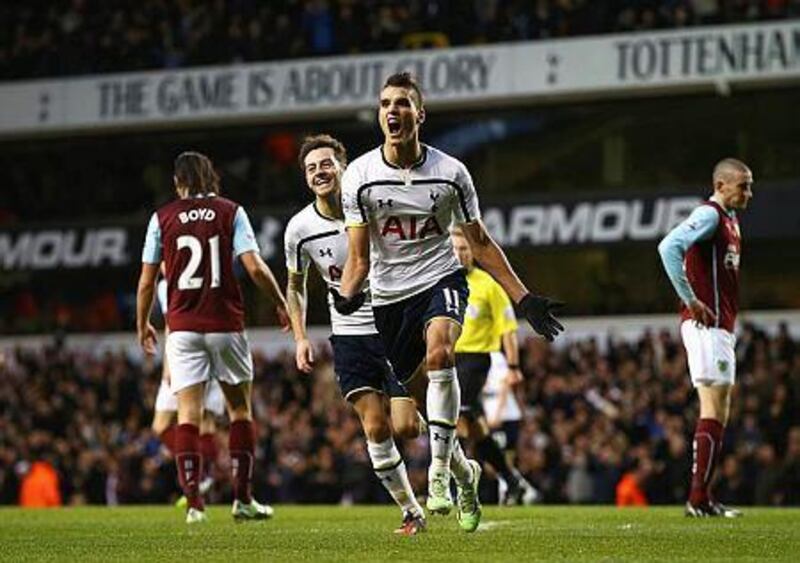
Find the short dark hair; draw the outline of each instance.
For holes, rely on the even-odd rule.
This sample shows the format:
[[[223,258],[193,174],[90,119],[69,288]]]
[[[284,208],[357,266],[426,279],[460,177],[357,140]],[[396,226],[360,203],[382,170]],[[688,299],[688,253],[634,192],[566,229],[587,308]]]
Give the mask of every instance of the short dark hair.
[[[387,78],[382,88],[382,90],[388,87],[399,87],[412,90],[416,94],[417,100],[418,107],[423,107],[423,94],[415,78],[408,72],[401,72],[393,74]]]
[[[185,151],[177,156],[174,163],[174,174],[179,185],[187,188],[190,195],[194,195],[211,193],[218,194],[220,190],[220,178],[214,168],[212,161],[208,157],[201,153],[194,151]]]
[[[749,167],[743,162],[735,158],[728,157],[723,159],[716,163],[712,175],[712,180],[715,184],[717,180],[730,179],[730,174],[734,172],[739,172],[744,173],[749,171]]]
[[[344,168],[347,164],[347,152],[345,146],[337,139],[327,134],[318,134],[305,137],[299,151],[298,162],[301,170],[305,170],[305,157],[312,151],[321,148],[331,148],[334,152],[335,157]]]

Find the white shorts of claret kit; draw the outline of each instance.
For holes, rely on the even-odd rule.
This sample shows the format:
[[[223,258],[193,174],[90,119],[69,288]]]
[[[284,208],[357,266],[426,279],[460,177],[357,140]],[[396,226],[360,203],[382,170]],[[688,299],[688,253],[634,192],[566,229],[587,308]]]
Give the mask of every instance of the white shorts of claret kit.
[[[681,335],[686,350],[691,381],[694,386],[703,385],[733,385],[735,381],[736,368],[735,345],[735,335],[723,329],[698,326],[693,320],[686,320],[681,325]]]
[[[249,343],[244,332],[209,333],[201,333],[185,331],[178,331],[168,334],[166,345],[166,353],[171,375],[171,388],[173,393],[190,386],[215,379],[230,385],[236,385],[253,380],[253,366]]]
[[[225,399],[221,387],[215,379],[211,379],[206,386],[203,409],[220,417],[225,414]],[[177,398],[167,381],[162,378],[158,391],[155,404],[155,412],[177,412]]]

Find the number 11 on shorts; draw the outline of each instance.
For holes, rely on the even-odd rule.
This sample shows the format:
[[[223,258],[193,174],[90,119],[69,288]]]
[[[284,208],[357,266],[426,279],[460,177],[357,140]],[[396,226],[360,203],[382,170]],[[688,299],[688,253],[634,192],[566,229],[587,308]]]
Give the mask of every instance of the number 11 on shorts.
[[[445,306],[446,312],[451,313],[457,314],[459,309],[459,297],[458,293],[455,289],[449,288],[444,288],[443,290],[445,301]]]

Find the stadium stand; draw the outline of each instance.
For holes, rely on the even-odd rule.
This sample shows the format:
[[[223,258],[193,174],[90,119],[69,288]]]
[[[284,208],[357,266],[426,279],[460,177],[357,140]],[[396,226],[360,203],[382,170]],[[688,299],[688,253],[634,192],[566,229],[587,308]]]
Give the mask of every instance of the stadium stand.
[[[5,2],[0,9],[0,20],[7,22],[0,36],[0,80],[90,74],[383,51],[403,46],[436,47],[540,39],[629,31],[776,19],[800,15],[800,3],[796,0],[619,0],[601,3],[588,0],[501,0],[460,2],[452,0],[400,2],[393,0],[287,0],[267,3],[249,0],[206,2],[154,0],[107,3],[100,0],[67,0],[56,3],[38,0],[18,6]]]
[[[690,459],[693,396],[687,375],[683,348],[673,333],[647,331],[637,339],[599,341],[588,337],[558,349],[531,338],[523,344],[524,414],[518,445],[520,470],[542,491],[546,503],[614,503],[616,484],[624,474],[635,474],[650,504],[674,504],[683,502]],[[1,359],[7,375],[0,383],[0,504],[18,503],[21,478],[32,464],[45,461],[57,470],[64,504],[165,503],[177,495],[173,464],[148,428],[160,371],[155,364],[139,364],[122,352],[96,356],[55,346],[5,351]],[[382,501],[383,491],[371,473],[358,422],[336,391],[330,358],[322,356],[311,379],[297,374],[291,353],[268,355],[256,353],[255,415],[259,432],[257,494],[276,502],[352,503]],[[742,505],[800,505],[800,345],[790,337],[785,325],[772,337],[752,325],[744,325],[738,350],[740,384],[728,432],[717,490],[720,501]],[[428,449],[423,439],[405,445],[410,475],[417,488],[424,483]],[[224,451],[216,468],[218,480],[211,499],[221,501],[229,496]],[[490,500],[496,493],[496,481],[487,478],[482,496]]]

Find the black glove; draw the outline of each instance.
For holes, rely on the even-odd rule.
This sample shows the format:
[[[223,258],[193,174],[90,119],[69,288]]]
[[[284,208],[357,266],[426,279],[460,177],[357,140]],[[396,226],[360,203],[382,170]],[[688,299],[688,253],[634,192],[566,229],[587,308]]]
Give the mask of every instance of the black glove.
[[[334,303],[334,307],[336,311],[343,315],[350,315],[359,309],[364,304],[366,297],[365,291],[361,291],[349,298],[343,297],[336,288],[330,288],[330,292],[333,297]]]
[[[555,318],[553,314],[565,305],[563,302],[555,301],[543,296],[539,296],[528,293],[518,303],[519,307],[523,314],[535,331],[551,342],[552,342],[559,332],[564,331],[564,326]]]

